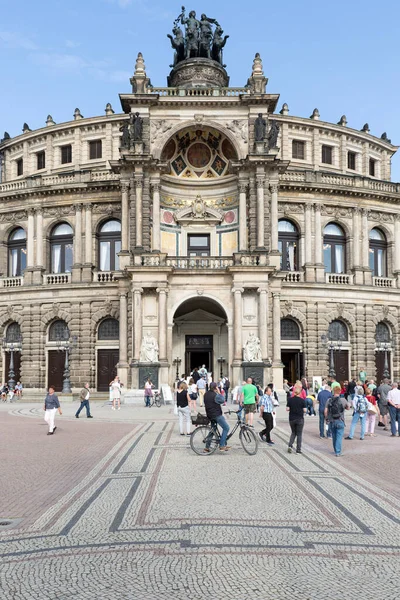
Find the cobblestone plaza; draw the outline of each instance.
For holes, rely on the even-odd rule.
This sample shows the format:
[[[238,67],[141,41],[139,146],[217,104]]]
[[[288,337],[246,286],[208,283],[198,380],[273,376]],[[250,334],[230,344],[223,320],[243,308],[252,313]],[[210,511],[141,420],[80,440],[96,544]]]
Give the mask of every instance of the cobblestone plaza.
[[[330,441],[318,439],[318,418],[306,417],[303,455],[287,455],[289,428],[283,406],[279,409],[277,429],[273,430],[274,448],[261,445],[256,456],[246,456],[235,436],[230,452],[206,457],[196,456],[190,449],[188,438],[181,437],[171,406],[151,409],[125,406],[113,413],[108,405],[93,404],[94,420],[74,419],[75,404],[63,404],[64,415],[56,420],[57,433],[47,438],[42,408],[35,404],[1,405],[0,410],[2,473],[0,548],[1,597],[8,600],[80,599],[202,600],[207,598],[243,600],[282,599],[356,598],[393,600],[399,598],[396,568],[400,550],[399,463],[386,457],[393,456],[400,441],[379,429],[377,438],[345,442],[343,458],[334,458]]]

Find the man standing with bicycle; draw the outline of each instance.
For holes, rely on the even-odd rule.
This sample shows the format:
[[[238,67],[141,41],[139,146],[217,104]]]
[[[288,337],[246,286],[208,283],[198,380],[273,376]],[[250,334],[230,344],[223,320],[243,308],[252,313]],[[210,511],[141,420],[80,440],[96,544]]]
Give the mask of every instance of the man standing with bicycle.
[[[220,445],[219,449],[221,452],[227,451],[231,448],[225,444],[229,430],[229,426],[222,412],[222,408],[221,407],[225,401],[224,397],[221,395],[216,393],[217,387],[217,383],[214,382],[210,384],[210,390],[205,393],[204,398],[204,403],[207,417],[212,421],[215,421],[222,429],[222,433],[220,439]],[[211,452],[209,447],[204,448],[205,453]]]

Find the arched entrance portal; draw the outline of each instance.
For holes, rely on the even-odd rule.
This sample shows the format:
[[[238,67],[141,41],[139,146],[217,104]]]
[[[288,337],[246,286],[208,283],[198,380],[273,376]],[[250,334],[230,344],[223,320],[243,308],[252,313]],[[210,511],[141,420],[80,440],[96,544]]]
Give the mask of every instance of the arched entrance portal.
[[[187,300],[180,305],[174,315],[173,324],[173,360],[180,359],[179,367],[180,375],[184,372],[187,376],[196,367],[200,367],[204,364],[215,380],[220,375],[221,365],[224,374],[229,376],[228,337],[227,315],[221,306],[216,302],[208,298],[196,297]]]

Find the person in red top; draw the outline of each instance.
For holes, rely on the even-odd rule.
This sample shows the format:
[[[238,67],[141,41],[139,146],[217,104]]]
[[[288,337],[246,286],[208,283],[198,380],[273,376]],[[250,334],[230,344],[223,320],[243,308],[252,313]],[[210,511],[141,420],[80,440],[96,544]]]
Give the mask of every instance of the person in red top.
[[[298,379],[293,387],[291,394],[291,397],[294,397],[295,395],[305,400],[307,396],[306,390],[302,387],[302,382],[299,380]],[[299,390],[300,388],[301,390],[299,393],[295,394],[294,389],[297,386],[299,386]]]
[[[366,397],[366,398],[371,404],[375,406],[377,410],[377,414],[373,414],[367,413],[366,430],[366,431],[365,435],[368,436],[372,437],[376,437],[376,434],[374,434],[375,424],[376,420],[376,416],[379,416],[379,407],[378,407],[376,398],[370,392]]]

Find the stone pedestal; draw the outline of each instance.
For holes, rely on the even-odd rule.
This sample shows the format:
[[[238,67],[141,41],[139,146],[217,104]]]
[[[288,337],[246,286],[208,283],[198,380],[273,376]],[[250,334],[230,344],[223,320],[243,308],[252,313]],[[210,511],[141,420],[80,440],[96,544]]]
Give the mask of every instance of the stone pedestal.
[[[122,251],[118,253],[120,270],[124,270],[125,268],[130,266],[130,252],[128,251]]]
[[[260,387],[264,389],[265,382],[264,381],[264,372],[266,365],[264,362],[243,362],[242,365],[243,376],[243,380],[247,380],[250,376],[256,384],[257,383]]]
[[[93,269],[92,265],[84,265],[82,268],[82,282],[88,282],[86,283],[92,282],[93,276]]]
[[[194,88],[201,87],[214,87],[216,88],[229,86],[229,77],[225,69],[217,62],[210,59],[199,57],[192,57],[184,60],[180,62],[173,68],[168,77],[168,87]]]
[[[131,363],[132,373],[132,388],[144,389],[145,382],[149,376],[155,388],[158,388],[159,384],[159,375],[160,363],[148,363],[139,362],[135,363]]]
[[[278,251],[271,251],[268,256],[269,267],[270,266],[277,268],[275,269],[280,269],[281,253]]]
[[[39,267],[36,267],[34,271],[32,273],[32,281],[33,285],[42,285],[43,281],[44,269]]]

